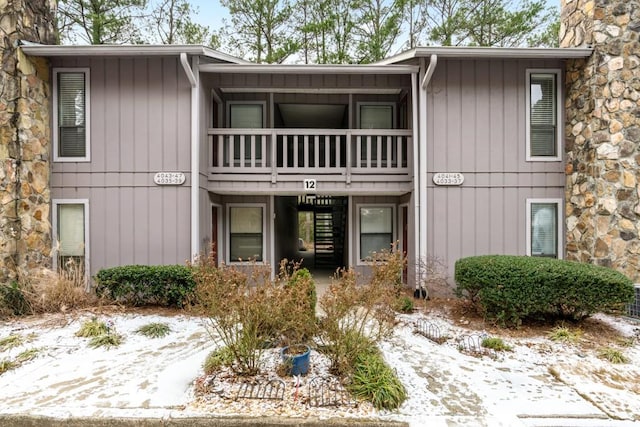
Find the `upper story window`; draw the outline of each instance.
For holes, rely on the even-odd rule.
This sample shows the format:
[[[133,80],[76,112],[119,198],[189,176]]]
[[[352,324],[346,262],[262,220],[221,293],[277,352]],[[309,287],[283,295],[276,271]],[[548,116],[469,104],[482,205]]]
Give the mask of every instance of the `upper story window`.
[[[66,161],[71,162],[90,161],[89,126],[89,68],[76,68],[72,69],[60,68],[53,70],[53,92],[54,96],[53,109],[53,143],[54,161]]]
[[[527,199],[527,256],[534,256],[556,258],[561,258],[561,223],[562,225],[560,208],[562,200],[558,199]]]
[[[395,108],[394,104],[388,103],[358,103],[358,113],[359,127],[362,129],[391,129],[395,128],[394,118],[395,116]]]
[[[539,69],[541,70],[527,70],[527,118],[526,122],[527,132],[526,140],[527,150],[527,161],[562,161],[561,144],[561,108],[560,89],[561,75],[560,70]]]

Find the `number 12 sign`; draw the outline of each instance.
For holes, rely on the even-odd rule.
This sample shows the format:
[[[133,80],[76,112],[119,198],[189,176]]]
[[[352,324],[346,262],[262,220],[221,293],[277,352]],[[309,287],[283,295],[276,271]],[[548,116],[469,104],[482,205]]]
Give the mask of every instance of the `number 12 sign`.
[[[304,190],[308,192],[314,192],[317,190],[317,186],[316,179],[304,179],[303,182]]]

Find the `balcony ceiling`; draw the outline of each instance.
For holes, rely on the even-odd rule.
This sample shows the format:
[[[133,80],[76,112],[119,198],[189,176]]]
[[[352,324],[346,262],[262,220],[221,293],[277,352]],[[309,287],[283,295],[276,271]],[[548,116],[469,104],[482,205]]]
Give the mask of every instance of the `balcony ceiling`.
[[[284,128],[300,128],[331,129],[340,128],[342,124],[345,115],[346,105],[320,104],[277,104],[283,121]]]

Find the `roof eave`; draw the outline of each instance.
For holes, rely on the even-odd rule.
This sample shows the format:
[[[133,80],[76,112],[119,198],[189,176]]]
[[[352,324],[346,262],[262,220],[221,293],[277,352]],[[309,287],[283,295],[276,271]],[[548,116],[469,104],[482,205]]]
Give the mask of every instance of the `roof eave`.
[[[512,48],[490,47],[445,47],[438,46],[434,47],[418,47],[387,58],[376,63],[381,65],[398,63],[411,60],[415,58],[428,57],[434,54],[441,58],[464,59],[488,59],[492,58],[503,59],[576,59],[589,57],[592,53],[593,49],[589,47],[567,48]]]
[[[24,53],[35,56],[50,57],[91,56],[118,56],[122,57],[127,56],[172,56],[184,53],[191,55],[198,55],[232,63],[245,64],[249,62],[204,46],[198,45],[68,45],[45,45],[26,42],[21,42],[20,46]]]

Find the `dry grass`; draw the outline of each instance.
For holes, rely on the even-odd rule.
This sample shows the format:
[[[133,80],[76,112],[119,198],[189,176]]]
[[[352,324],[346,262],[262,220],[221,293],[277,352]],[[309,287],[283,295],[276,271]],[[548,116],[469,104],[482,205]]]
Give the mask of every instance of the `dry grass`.
[[[97,301],[94,295],[88,292],[87,279],[82,266],[75,263],[70,263],[57,271],[44,269],[30,278],[29,282],[22,286],[23,293],[30,305],[33,313],[65,312],[72,309],[83,308],[94,305]]]

